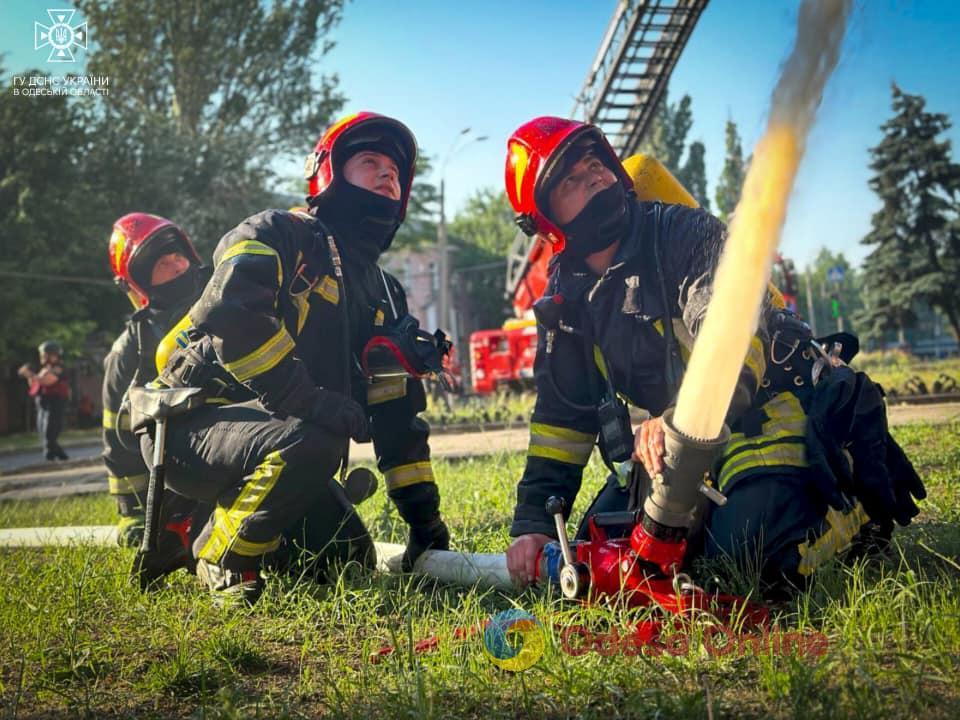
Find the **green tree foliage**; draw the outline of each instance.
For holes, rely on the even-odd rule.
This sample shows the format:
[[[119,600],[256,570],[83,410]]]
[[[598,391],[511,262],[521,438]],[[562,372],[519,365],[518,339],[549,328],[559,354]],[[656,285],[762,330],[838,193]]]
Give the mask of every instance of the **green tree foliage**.
[[[508,316],[508,304],[504,298],[505,286],[506,258],[516,234],[513,210],[504,192],[498,189],[482,188],[469,198],[464,209],[459,213],[450,225],[450,240],[456,250],[453,257],[454,279],[452,292],[464,295],[468,301],[462,304],[470,308],[470,315],[464,319],[469,331],[485,328],[499,327]]]
[[[93,328],[109,322],[109,314],[119,315],[129,305],[124,297],[110,286],[104,270],[106,256],[105,245],[107,233],[95,238],[86,216],[93,190],[84,168],[84,153],[91,140],[77,108],[64,97],[37,97],[15,96],[12,84],[7,86],[0,95],[0,125],[5,129],[5,141],[0,146],[0,224],[3,228],[0,256],[0,307],[0,360],[6,366],[36,360],[36,344],[54,336],[74,355]],[[101,276],[107,284],[65,284],[27,275]],[[41,70],[27,71],[25,76],[41,76]]]
[[[816,330],[819,335],[824,335],[834,332],[838,329],[838,319],[834,317],[832,304],[835,298],[845,330],[859,332],[859,327],[854,317],[863,306],[862,297],[862,274],[853,267],[842,252],[836,254],[823,246],[813,261],[795,280],[799,312]],[[832,268],[840,268],[843,274],[843,279],[837,283],[829,279],[829,273]],[[814,317],[810,318],[806,290],[808,280],[810,286]]]
[[[680,173],[681,163],[686,145],[687,136],[692,125],[692,102],[689,95],[684,95],[677,103],[670,103],[666,91],[660,101],[644,140],[638,150],[655,158],[677,177]]]
[[[725,129],[725,161],[715,192],[718,216],[724,223],[728,221],[735,208],[739,198],[746,172],[741,142],[736,125],[732,120],[728,120]]]
[[[129,212],[144,211],[168,216],[184,228],[207,258],[221,235],[246,216],[269,207],[277,198],[267,190],[275,181],[273,166],[279,157],[303,156],[342,105],[335,75],[322,74],[322,58],[332,45],[326,35],[339,19],[343,0],[213,0],[206,2],[143,0],[83,0],[77,7],[97,33],[85,73],[110,77],[109,95],[69,100],[58,97],[13,97],[9,87],[0,98],[0,109],[7,140],[0,151],[0,213],[5,218],[2,269],[99,277],[110,281],[105,249],[113,220]],[[56,328],[61,337],[83,338],[96,328],[116,335],[130,304],[114,288],[35,282],[23,291],[4,281],[0,359],[9,364]]]
[[[960,165],[952,161],[950,141],[938,139],[951,125],[946,114],[926,112],[924,97],[905,93],[895,83],[892,87],[893,117],[882,125],[883,139],[871,151],[871,168],[875,173],[868,183],[881,200],[882,206],[873,216],[871,229],[861,242],[874,247],[864,262],[866,307],[858,317],[868,337],[880,337],[888,329],[902,329],[913,317],[912,304],[919,301],[941,311],[948,321],[956,337],[960,337]]]
[[[267,4],[254,0],[215,0],[201,3],[148,0],[84,0],[78,7],[97,32],[98,49],[89,56],[88,73],[111,77],[111,93],[90,108],[88,122],[97,126],[98,141],[90,158],[97,176],[112,179],[108,203],[125,211],[136,209],[168,215],[183,225],[207,255],[221,235],[245,216],[264,208],[270,198],[264,189],[273,178],[272,165],[277,156],[302,156],[342,105],[342,98],[336,91],[337,76],[320,73],[320,57],[333,45],[324,36],[340,18],[342,0],[284,0]]]
[[[670,103],[665,92],[659,103],[650,126],[640,147],[639,152],[652,156],[665,166],[684,186],[705,209],[710,210],[704,159],[705,147],[701,141],[695,141],[687,145],[687,138],[693,122],[692,115],[692,102],[689,95],[684,95],[678,102]]]
[[[437,225],[439,218],[440,190],[426,179],[432,174],[433,166],[430,158],[421,148],[418,152],[415,176],[408,205],[406,218],[396,235],[392,247],[397,248],[413,248],[437,243]]]
[[[705,147],[702,142],[696,141],[689,146],[686,160],[678,175],[678,179],[694,197],[703,209],[710,211],[710,203],[707,186],[705,163]]]

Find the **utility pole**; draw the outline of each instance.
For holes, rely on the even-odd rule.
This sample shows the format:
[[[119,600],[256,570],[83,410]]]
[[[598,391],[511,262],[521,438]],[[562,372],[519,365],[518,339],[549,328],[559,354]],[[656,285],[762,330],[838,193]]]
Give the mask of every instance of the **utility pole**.
[[[810,277],[811,273],[809,268],[804,272],[806,300],[808,320],[812,332],[815,337],[818,335],[814,310],[811,278]]]
[[[445,180],[441,176],[439,198],[440,212],[437,241],[439,281],[438,294],[438,328],[448,328],[448,282],[449,276],[447,242],[447,235],[445,219]]]

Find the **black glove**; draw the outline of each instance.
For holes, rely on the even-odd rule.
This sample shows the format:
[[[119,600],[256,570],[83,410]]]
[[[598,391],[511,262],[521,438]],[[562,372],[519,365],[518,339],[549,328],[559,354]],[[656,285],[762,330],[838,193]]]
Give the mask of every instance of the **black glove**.
[[[450,534],[448,529],[441,517],[437,516],[433,521],[425,525],[411,526],[407,545],[403,555],[401,568],[405,572],[411,572],[416,561],[423,552],[429,549],[436,550],[449,550]]]
[[[920,511],[913,499],[922,500],[927,496],[924,484],[911,463],[898,443],[888,433],[886,441],[886,451],[887,467],[890,474],[895,501],[893,517],[902,526],[906,526]]]
[[[321,399],[311,417],[312,422],[336,435],[343,436],[348,436],[358,443],[368,442],[370,438],[368,419],[362,406],[349,397],[339,392],[321,390]]]

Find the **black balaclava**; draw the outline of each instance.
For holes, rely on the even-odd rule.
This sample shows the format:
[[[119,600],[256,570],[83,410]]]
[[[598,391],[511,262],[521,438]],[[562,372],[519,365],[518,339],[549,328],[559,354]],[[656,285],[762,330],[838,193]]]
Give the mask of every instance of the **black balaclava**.
[[[131,262],[129,270],[132,278],[146,293],[151,307],[160,310],[167,310],[195,300],[207,279],[207,275],[197,263],[182,237],[173,230],[165,230],[163,235],[151,238]],[[165,283],[155,286],[151,284],[151,275],[156,262],[163,256],[170,253],[177,253],[190,261],[190,266],[184,273]]]
[[[564,253],[572,258],[581,259],[610,247],[615,242],[623,237],[630,225],[630,215],[627,209],[627,197],[623,184],[619,181],[594,195],[576,217],[567,224],[560,226],[566,237]]]
[[[399,179],[401,193],[405,191],[407,181],[405,177],[408,161],[404,160],[399,151],[391,142],[373,142],[349,143],[342,152],[335,152],[333,165],[334,177],[328,188],[312,202],[318,217],[323,221],[331,224],[339,239],[338,246],[345,262],[356,265],[371,265],[376,263],[381,253],[388,248],[400,224],[399,220],[402,202],[359,187],[348,182],[343,175],[343,168],[350,157],[361,151],[369,150],[385,154],[395,162],[400,172]]]
[[[614,173],[616,180],[614,184],[594,195],[575,217],[565,225],[557,225],[566,238],[563,254],[573,259],[581,260],[590,255],[605,249],[624,236],[630,226],[626,189],[620,179],[620,171],[612,164],[619,162],[616,157],[609,157],[609,153],[603,145],[589,138],[584,138],[565,151],[556,168],[550,171],[551,176],[540,196],[543,207],[549,207],[549,193],[553,185],[566,175],[569,170],[587,154],[591,152],[608,168]]]
[[[150,286],[146,288],[150,302],[150,306],[158,310],[167,310],[184,304],[191,303],[197,298],[204,283],[204,274],[198,266],[192,263],[184,273],[165,283],[154,286]]]

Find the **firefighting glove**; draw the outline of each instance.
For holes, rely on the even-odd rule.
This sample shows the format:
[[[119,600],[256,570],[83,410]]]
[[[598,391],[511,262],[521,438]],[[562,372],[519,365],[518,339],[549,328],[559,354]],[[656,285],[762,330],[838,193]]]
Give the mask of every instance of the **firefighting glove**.
[[[849,465],[843,453],[843,444],[849,433],[855,405],[855,383],[852,371],[845,367],[842,372],[832,373],[820,381],[814,389],[807,412],[806,435],[805,439],[806,455],[813,490],[834,509],[843,510],[848,507],[842,493],[852,490],[853,481]]]
[[[437,516],[434,520],[425,525],[411,526],[407,545],[402,558],[402,571],[411,572],[416,561],[425,550],[449,550],[450,534],[448,529],[441,517]]]
[[[868,515],[882,527],[890,528],[897,509],[897,503],[890,474],[887,465],[887,430],[886,409],[879,388],[862,373],[856,373],[854,377],[854,413],[847,437],[847,448],[853,461],[852,484],[853,493],[861,502]]]
[[[362,406],[349,397],[341,393],[333,391],[320,390],[321,398],[314,410],[311,419],[314,423],[336,435],[343,436],[348,436],[358,443],[370,441],[370,435],[367,415]]]
[[[893,515],[896,522],[902,526],[906,526],[919,511],[914,499],[921,500],[927,496],[924,484],[911,463],[898,443],[888,434],[886,440],[886,460],[892,483],[895,502]]]

